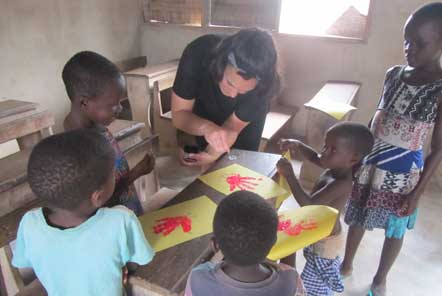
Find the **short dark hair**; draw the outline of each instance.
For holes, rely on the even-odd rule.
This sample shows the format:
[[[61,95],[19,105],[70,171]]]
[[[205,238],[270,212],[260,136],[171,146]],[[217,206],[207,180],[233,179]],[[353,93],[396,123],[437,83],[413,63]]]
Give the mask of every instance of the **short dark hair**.
[[[435,2],[428,4],[422,6],[412,13],[409,24],[410,25],[418,26],[431,21],[437,22],[440,34],[442,38],[442,2]]]
[[[276,241],[278,221],[278,217],[273,207],[261,197],[253,192],[245,191],[237,191],[224,198],[217,207],[213,223],[213,227],[215,239],[226,259],[231,263],[242,266],[246,266],[256,264],[263,261]]]
[[[371,152],[374,144],[374,138],[371,132],[368,127],[362,124],[353,122],[342,122],[336,124],[329,129],[328,132],[340,137],[347,139],[349,142],[353,151],[358,154],[361,159]]]
[[[74,209],[84,200],[88,199],[94,191],[99,190],[106,182],[113,171],[114,161],[114,153],[113,149],[103,135],[93,130],[87,129],[80,129],[66,132],[50,136],[44,139],[33,148],[28,164],[28,173],[27,178],[30,186],[34,194],[49,208]]]
[[[72,101],[80,97],[92,98],[103,94],[108,83],[118,80],[122,75],[116,65],[100,54],[90,51],[82,51],[70,58],[63,68],[62,77],[69,99]]]
[[[257,94],[269,99],[279,94],[281,90],[281,77],[279,73],[278,62],[278,56],[272,36],[268,31],[258,28],[240,29],[237,33],[223,38],[214,51],[212,61],[209,67],[213,79],[217,82],[222,80],[225,68],[228,64],[228,58],[229,54],[233,54],[238,67],[245,71],[238,72],[245,80],[258,77],[259,79],[256,89]]]

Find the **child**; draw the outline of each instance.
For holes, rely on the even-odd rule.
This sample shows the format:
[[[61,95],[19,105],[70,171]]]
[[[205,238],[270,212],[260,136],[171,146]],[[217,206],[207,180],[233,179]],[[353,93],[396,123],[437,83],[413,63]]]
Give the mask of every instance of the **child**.
[[[126,95],[126,87],[124,77],[115,65],[110,61],[104,57],[94,52],[85,51],[76,54],[68,61],[64,67],[62,75],[68,96],[71,102],[71,109],[64,121],[64,126],[65,130],[69,130],[81,128],[93,128],[99,130],[108,139],[115,151],[116,180],[115,193],[107,205],[112,206],[118,204],[123,204],[135,212],[138,216],[142,214],[142,207],[132,183],[141,176],[150,173],[154,167],[154,157],[148,154],[130,171],[127,161],[119,147],[117,142],[107,128],[107,127],[115,118],[121,110],[120,102]]]
[[[31,154],[28,165],[28,182],[33,192],[43,203],[45,207],[32,210],[25,214],[20,223],[12,264],[18,268],[32,268],[49,295],[92,295],[123,295],[122,271],[129,262],[145,264],[151,261],[154,253],[145,238],[137,217],[130,211],[123,208],[102,208],[114,191],[115,180],[114,175],[114,151],[103,136],[93,130],[76,130],[48,137],[35,146]]]
[[[326,132],[323,150],[319,154],[310,147],[296,140],[281,140],[281,150],[288,149],[296,154],[301,154],[309,161],[326,169],[315,183],[311,194],[306,193],[298,181],[288,160],[282,158],[277,165],[278,172],[285,177],[296,200],[300,206],[313,205],[326,205],[337,209],[341,213],[351,192],[353,172],[359,162],[369,153],[373,146],[373,136],[366,126],[355,123],[346,122],[336,124]],[[342,227],[338,218],[330,236],[304,249],[304,255],[306,259],[306,264],[301,276],[309,296],[319,296],[333,295],[333,291],[342,292],[344,288],[340,273],[340,260],[338,253],[342,246]]]
[[[195,267],[189,276],[185,292],[185,296],[211,295],[224,296],[233,296],[237,295],[246,296],[273,295],[284,296],[305,295],[305,291],[296,270],[286,265],[280,264],[272,264],[265,261],[266,256],[276,241],[278,218],[276,212],[268,203],[255,193],[244,191],[239,191],[231,194],[221,201],[216,211],[213,223],[214,237],[212,243],[215,253],[219,248],[225,257],[221,263],[215,264],[208,262]]]
[[[346,223],[350,226],[347,238],[346,251],[341,271],[343,275],[350,275],[355,254],[365,231],[375,228],[385,229],[385,237],[380,263],[371,285],[370,295],[386,295],[386,281],[387,275],[401,248],[406,229],[412,229],[415,221],[418,202],[426,186],[439,164],[442,157],[442,109],[440,105],[442,97],[442,71],[440,65],[442,49],[442,2],[424,5],[409,17],[404,27],[404,38],[405,56],[409,65],[393,67],[387,71],[382,96],[375,114],[372,120],[371,129],[376,139],[373,151],[365,159],[357,177],[345,216]],[[431,141],[431,150],[424,163],[422,148],[430,131],[434,126],[434,130]]]

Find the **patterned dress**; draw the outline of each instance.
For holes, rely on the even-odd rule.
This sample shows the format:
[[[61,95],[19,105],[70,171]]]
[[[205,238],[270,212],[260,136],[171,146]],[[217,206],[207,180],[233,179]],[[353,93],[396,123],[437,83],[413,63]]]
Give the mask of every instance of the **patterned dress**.
[[[362,166],[356,175],[352,195],[348,203],[345,218],[345,222],[350,225],[357,225],[369,230],[376,228],[386,229],[386,237],[391,237],[390,233],[397,233],[392,237],[401,238],[406,230],[401,228],[398,232],[392,228],[399,226],[412,229],[416,212],[411,217],[405,217],[400,211],[405,195],[411,192],[417,184],[424,164],[423,151],[422,149],[428,135],[435,123],[438,107],[437,97],[442,93],[442,79],[422,86],[415,86],[407,84],[402,80],[402,73],[405,66],[395,66],[387,72],[382,96],[376,113],[373,119],[371,130],[375,137],[375,143],[372,151],[364,160]]]
[[[118,182],[128,174],[129,170],[129,166],[127,161],[116,140],[111,133],[107,128],[100,128],[100,131],[105,137],[109,142],[113,148],[115,153],[115,160],[116,178],[115,183],[118,184]],[[143,213],[142,207],[134,187],[131,183],[128,188],[122,191],[119,197],[119,204],[123,205],[130,209],[138,216],[142,215]]]

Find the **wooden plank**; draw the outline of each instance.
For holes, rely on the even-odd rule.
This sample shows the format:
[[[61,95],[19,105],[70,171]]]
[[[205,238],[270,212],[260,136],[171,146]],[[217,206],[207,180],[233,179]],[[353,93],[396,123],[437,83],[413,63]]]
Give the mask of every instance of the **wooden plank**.
[[[152,262],[145,266],[140,267],[135,271],[135,276],[144,280],[148,283],[161,289],[165,289],[170,293],[179,293],[184,289],[187,277],[193,267],[209,258],[213,255],[209,245],[211,234],[204,236],[184,243],[157,253]],[[248,151],[233,149],[230,154],[236,156],[237,160],[229,160],[227,156],[222,157],[209,171],[212,171],[234,163],[238,163],[262,174],[271,177],[276,173],[275,166],[280,157],[279,155],[266,153]],[[198,180],[196,180],[165,205],[168,206],[198,197],[202,195],[206,195],[211,198],[214,202],[219,203],[225,196]]]
[[[0,248],[6,245],[15,239],[19,223],[24,214],[31,209],[41,206],[41,203],[37,200],[33,200],[27,204],[23,207],[16,210],[4,216],[0,217]]]
[[[121,140],[134,134],[138,132],[145,127],[145,124],[141,122],[125,120],[117,119],[110,124],[108,128],[117,141]]]
[[[0,119],[0,143],[2,143],[28,135],[42,130],[53,126],[55,122],[54,118],[50,112],[39,107],[37,109],[24,112],[6,117]]]
[[[5,101],[0,101],[0,118],[2,118],[13,115],[36,109],[38,105],[38,104],[30,102],[27,102],[15,100],[7,100]]]
[[[28,160],[32,149],[25,149],[1,159],[0,160],[0,193],[10,189],[15,186],[22,183],[26,181],[27,167]]]
[[[156,77],[157,76],[171,72],[176,72],[179,63],[179,59],[177,59],[166,63],[155,65],[151,65],[144,67],[125,72],[124,75],[129,76],[144,76],[150,79],[152,79]]]
[[[12,257],[12,252],[9,246],[5,246],[0,249],[0,257],[1,275],[5,289],[6,295],[15,295],[19,292],[24,288],[24,284],[19,273],[17,269],[11,265]]]

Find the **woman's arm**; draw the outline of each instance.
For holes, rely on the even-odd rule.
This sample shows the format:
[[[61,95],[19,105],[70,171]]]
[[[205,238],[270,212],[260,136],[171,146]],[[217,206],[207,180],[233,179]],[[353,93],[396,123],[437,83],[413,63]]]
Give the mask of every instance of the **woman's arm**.
[[[414,211],[420,198],[426,187],[426,186],[437,169],[442,159],[442,97],[439,97],[439,105],[438,112],[435,125],[433,131],[430,152],[425,160],[424,167],[423,171],[416,186],[413,190],[408,196],[404,204],[403,209],[407,211],[406,214],[411,215]]]
[[[240,133],[249,123],[241,120],[233,113],[224,123],[222,126],[226,133],[226,143],[230,149],[236,141]],[[189,165],[198,166],[208,164],[217,160],[224,152],[218,152],[210,143],[205,152],[203,152],[196,154],[188,155],[192,158],[196,161],[188,164]]]
[[[230,149],[230,145],[228,143],[228,131],[212,122],[195,115],[192,111],[195,100],[186,100],[179,96],[174,92],[172,92],[172,120],[175,127],[189,134],[197,136],[203,136],[209,144],[217,152],[222,154]]]

